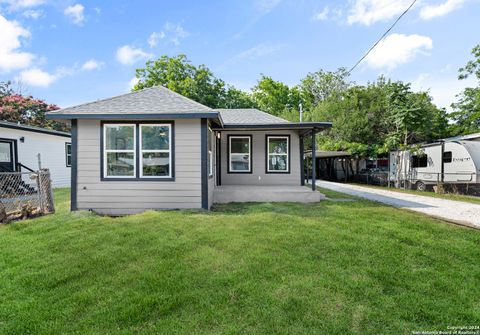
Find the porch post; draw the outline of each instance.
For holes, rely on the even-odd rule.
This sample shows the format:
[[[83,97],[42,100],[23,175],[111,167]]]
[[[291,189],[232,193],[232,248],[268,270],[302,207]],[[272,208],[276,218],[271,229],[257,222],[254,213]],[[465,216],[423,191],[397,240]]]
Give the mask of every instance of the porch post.
[[[312,132],[312,176],[312,191],[315,191],[316,189],[316,144],[315,129],[313,129]]]
[[[301,182],[301,186],[304,186],[305,184],[304,164],[304,137],[302,136],[300,136],[300,166]]]
[[[201,118],[201,139],[200,143],[201,147],[201,205],[202,209],[209,210],[208,201],[208,154],[207,150],[208,122],[206,118]]]

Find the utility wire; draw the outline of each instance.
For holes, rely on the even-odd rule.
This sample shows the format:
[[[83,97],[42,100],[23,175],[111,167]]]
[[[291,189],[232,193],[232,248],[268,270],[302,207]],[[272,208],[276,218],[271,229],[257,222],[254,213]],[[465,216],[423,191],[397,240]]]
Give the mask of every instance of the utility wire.
[[[410,5],[395,21],[390,27],[375,43],[355,64],[348,72],[349,75],[360,63],[361,63],[376,46],[383,40],[394,27],[400,20],[414,5],[417,1],[418,0],[414,0]]]

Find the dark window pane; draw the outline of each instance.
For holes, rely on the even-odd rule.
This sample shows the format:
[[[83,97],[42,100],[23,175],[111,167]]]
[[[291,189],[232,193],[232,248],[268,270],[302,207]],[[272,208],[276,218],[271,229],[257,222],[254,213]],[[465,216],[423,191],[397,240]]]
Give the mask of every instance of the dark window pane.
[[[142,126],[142,150],[169,150],[169,126]]]
[[[134,150],[134,126],[115,126],[105,125],[106,133],[106,150]]]
[[[270,155],[269,158],[269,170],[272,171],[287,171],[287,155]]]
[[[71,153],[71,144],[67,144],[67,148],[66,146],[67,150],[67,154],[70,155]]]
[[[249,153],[250,147],[249,142],[249,138],[230,138],[231,142],[231,153]]]
[[[426,155],[419,156],[415,155],[413,156],[412,157],[412,168],[423,168],[428,166],[428,156]]]
[[[107,155],[107,176],[134,176],[134,153],[122,153],[114,152],[116,153],[109,152]]]
[[[275,138],[269,138],[269,153],[273,153],[271,154],[278,153],[287,153],[288,147],[286,138],[281,139]]]
[[[452,161],[452,152],[450,151],[446,152],[444,152],[443,157],[443,162],[446,163],[451,163]]]
[[[159,176],[161,177],[170,175],[170,170],[169,153],[149,152],[145,152],[142,154],[143,170],[143,176]]]
[[[249,155],[237,154],[232,154],[230,155],[231,165],[231,171],[249,171],[250,163]]]

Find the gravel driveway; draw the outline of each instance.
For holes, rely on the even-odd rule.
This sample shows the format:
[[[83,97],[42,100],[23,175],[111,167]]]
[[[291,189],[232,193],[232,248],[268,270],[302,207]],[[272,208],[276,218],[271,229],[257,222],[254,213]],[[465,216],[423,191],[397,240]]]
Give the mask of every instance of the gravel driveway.
[[[480,229],[480,205],[460,201],[456,201],[403,193],[393,191],[369,188],[355,185],[338,183],[324,181],[318,180],[317,184],[319,187],[352,195],[390,205],[396,207],[423,213],[435,217],[460,224]]]

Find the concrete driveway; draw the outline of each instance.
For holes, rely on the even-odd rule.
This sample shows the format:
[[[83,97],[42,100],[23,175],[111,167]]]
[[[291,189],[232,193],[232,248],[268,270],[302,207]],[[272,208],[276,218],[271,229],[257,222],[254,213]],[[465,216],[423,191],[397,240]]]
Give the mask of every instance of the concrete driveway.
[[[319,187],[359,197],[397,207],[422,213],[448,221],[480,229],[480,205],[459,201],[449,200],[392,191],[359,186],[357,185],[345,184],[318,180],[317,184]]]

